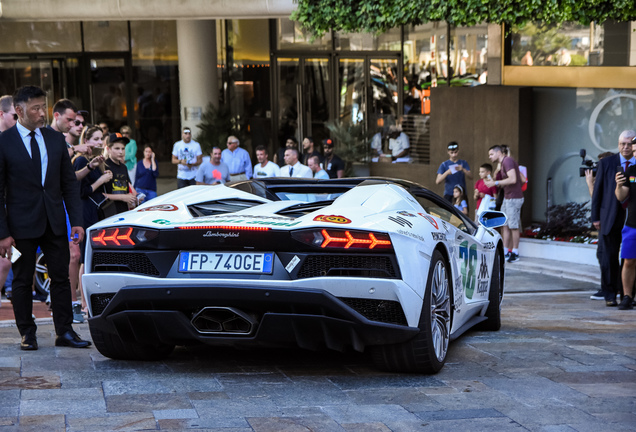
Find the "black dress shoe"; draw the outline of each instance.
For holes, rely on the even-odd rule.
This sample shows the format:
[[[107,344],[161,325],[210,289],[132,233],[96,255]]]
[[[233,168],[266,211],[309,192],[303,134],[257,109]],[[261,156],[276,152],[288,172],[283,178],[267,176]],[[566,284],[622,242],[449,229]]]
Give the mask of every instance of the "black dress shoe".
[[[72,330],[71,330],[61,335],[58,335],[55,342],[55,346],[63,346],[75,348],[84,348],[90,346],[92,342],[83,340]]]
[[[618,304],[616,300],[606,300],[606,306],[609,307],[614,307],[618,306]]]
[[[35,335],[24,335],[26,336],[22,336],[20,347],[21,350],[36,350],[38,349],[38,345],[37,340]]]

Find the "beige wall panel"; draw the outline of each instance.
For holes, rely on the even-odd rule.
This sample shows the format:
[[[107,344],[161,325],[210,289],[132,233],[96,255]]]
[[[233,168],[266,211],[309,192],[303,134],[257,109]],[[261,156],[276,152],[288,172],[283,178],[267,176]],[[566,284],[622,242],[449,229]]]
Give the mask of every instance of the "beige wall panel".
[[[48,0],[3,0],[1,4],[2,8],[2,19],[21,21],[92,20],[104,21],[109,20],[177,19],[267,18],[282,17],[289,16],[296,7],[293,0],[138,0],[94,0],[87,2],[68,2]]]

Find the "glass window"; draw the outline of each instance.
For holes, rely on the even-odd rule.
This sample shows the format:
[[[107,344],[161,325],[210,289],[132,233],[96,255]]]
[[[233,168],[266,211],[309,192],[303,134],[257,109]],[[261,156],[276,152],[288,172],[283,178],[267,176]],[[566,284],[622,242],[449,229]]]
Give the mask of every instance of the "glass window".
[[[176,21],[131,21],[131,40],[133,60],[150,60],[154,63],[159,61],[172,62],[177,62],[178,56],[176,26]]]
[[[88,21],[83,23],[84,39],[84,47],[85,51],[93,52],[98,51],[129,51],[128,21]]]
[[[628,62],[629,39],[630,33],[628,23],[599,25],[593,23],[588,25],[566,22],[559,26],[536,23],[528,23],[521,27],[514,28],[507,40],[506,64],[510,65],[531,66],[598,66],[602,65],[627,66]],[[604,49],[605,43],[611,43],[611,49],[606,52]]]
[[[430,99],[431,87],[447,84],[449,69],[449,55],[447,50],[448,32],[446,23],[438,22],[432,22],[405,28],[403,52],[404,64],[404,84],[402,129],[410,139],[411,150],[410,155],[414,162],[428,164],[430,160],[430,132],[429,121],[432,108]],[[474,86],[487,83],[487,52],[488,44],[486,24],[469,27],[452,27],[450,35],[450,71],[452,75],[451,86]]]
[[[241,146],[250,152],[258,145],[269,146],[271,133],[270,72],[269,20],[265,19],[258,20],[247,19],[243,20],[226,20],[224,24],[226,37],[225,58],[226,67],[223,72],[224,104],[229,108],[235,130],[226,132],[236,134],[241,141]]]
[[[0,40],[2,40],[0,47],[0,53],[39,53],[62,52],[78,52],[82,50],[81,41],[81,31],[79,22],[7,22],[5,21],[0,24]]]
[[[281,50],[292,49],[303,49],[324,50],[331,49],[332,45],[331,40],[331,33],[328,32],[320,38],[311,41],[311,37],[310,33],[302,29],[300,22],[292,21],[287,18],[277,19],[277,49]]]
[[[364,51],[372,50],[377,51],[400,51],[401,47],[401,28],[394,28],[384,33],[377,35],[370,33],[355,33],[335,32],[336,49],[341,50]]]
[[[445,23],[434,22],[416,26],[405,28],[404,57],[405,76],[411,87],[415,86],[419,89],[428,88],[432,86],[446,84],[448,73],[447,27]],[[487,83],[487,24],[469,27],[451,28],[450,43],[450,66],[453,78],[451,82],[452,86],[470,86]]]
[[[636,89],[578,88],[561,88],[535,87],[533,90],[534,118],[532,134],[534,138],[533,161],[527,161],[534,170],[528,173],[532,185],[526,193],[531,193],[533,202],[532,220],[545,220],[546,203],[548,199],[551,205],[565,204],[569,202],[585,202],[591,199],[585,177],[579,176],[582,165],[581,150],[586,150],[586,160],[597,161],[602,157],[616,153],[618,149],[618,138],[623,130],[634,129],[634,120],[636,113]]]
[[[169,160],[173,143],[181,138],[180,126],[178,66],[176,26],[176,21],[131,21],[132,67],[133,98],[134,116],[128,116],[129,126],[135,125],[134,132],[139,151],[143,150],[143,144],[149,143],[153,145],[157,158]]]

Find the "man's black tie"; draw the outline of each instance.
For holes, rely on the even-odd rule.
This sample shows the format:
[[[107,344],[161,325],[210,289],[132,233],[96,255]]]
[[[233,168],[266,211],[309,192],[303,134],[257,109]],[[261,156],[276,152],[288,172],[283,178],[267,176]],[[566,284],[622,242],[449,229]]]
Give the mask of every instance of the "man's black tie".
[[[292,177],[293,175],[293,167],[290,167],[289,176]]]
[[[36,172],[37,178],[41,185],[42,179],[42,175],[41,173],[42,169],[41,160],[41,156],[38,143],[35,137],[35,131],[33,131],[28,134],[32,137],[30,142],[31,148],[32,162]]]

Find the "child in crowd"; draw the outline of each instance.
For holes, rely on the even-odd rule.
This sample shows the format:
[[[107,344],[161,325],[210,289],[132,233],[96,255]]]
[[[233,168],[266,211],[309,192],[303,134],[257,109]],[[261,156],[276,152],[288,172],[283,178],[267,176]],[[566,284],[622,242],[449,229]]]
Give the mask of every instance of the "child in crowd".
[[[491,198],[495,198],[497,194],[497,187],[492,187],[490,188],[485,185],[484,179],[492,179],[492,165],[488,163],[485,163],[480,166],[479,170],[479,174],[480,178],[475,184],[474,193],[474,198],[476,201],[476,220],[482,199],[487,195],[491,197]]]
[[[460,185],[456,185],[453,190],[453,205],[459,210],[466,215],[468,214],[468,207],[465,195],[463,189]]]
[[[107,217],[127,211],[137,205],[136,192],[132,186],[129,179],[127,167],[124,163],[125,159],[125,145],[129,142],[128,138],[124,137],[119,133],[114,133],[109,135],[108,148],[109,157],[105,162],[105,166],[112,174],[111,180],[105,184],[106,193],[104,194],[107,199],[114,202],[114,209],[103,215]]]

